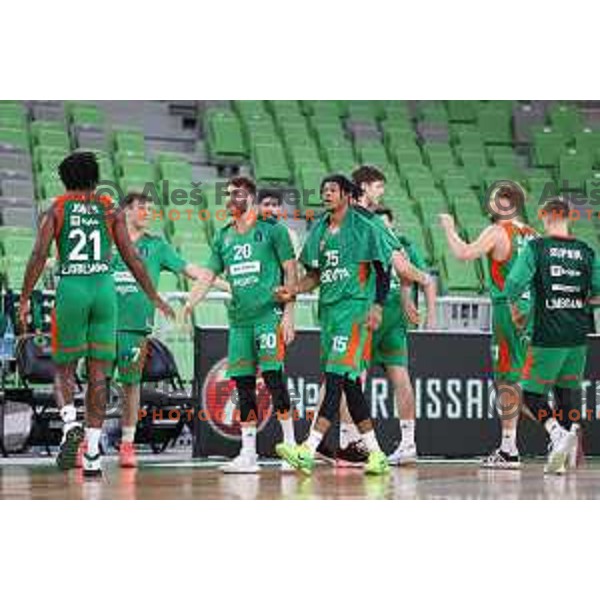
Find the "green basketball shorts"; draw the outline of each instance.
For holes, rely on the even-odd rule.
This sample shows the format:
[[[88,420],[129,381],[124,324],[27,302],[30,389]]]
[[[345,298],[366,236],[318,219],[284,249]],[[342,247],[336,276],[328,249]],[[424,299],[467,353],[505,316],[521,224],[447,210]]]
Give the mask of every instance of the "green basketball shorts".
[[[53,361],[59,364],[69,363],[84,357],[113,362],[115,358],[115,353],[117,310],[117,300],[113,278],[110,274],[84,276],[61,276],[56,292],[55,305],[52,314],[51,332]]]

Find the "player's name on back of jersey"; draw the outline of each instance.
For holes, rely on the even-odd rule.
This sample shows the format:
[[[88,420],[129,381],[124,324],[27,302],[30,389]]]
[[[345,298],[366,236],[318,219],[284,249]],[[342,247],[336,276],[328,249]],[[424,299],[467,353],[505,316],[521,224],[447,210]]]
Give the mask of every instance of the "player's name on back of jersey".
[[[110,266],[105,263],[77,264],[68,263],[61,267],[60,271],[60,275],[87,275],[109,273],[110,271]]]

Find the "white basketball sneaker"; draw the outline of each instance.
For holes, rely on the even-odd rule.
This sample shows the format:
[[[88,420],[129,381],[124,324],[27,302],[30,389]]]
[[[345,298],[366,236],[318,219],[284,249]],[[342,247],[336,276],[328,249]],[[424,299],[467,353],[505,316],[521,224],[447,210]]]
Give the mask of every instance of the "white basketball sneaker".
[[[101,458],[99,453],[93,456],[87,453],[84,453],[82,467],[83,465],[83,476],[87,478],[102,477]]]
[[[547,474],[555,474],[559,475],[565,473],[568,460],[571,453],[577,446],[577,436],[575,432],[567,431],[561,427],[556,427],[551,437],[547,462],[544,472]]]
[[[260,468],[257,462],[257,453],[241,452],[240,454],[227,464],[222,466],[220,470],[224,473],[229,474],[246,474],[257,473],[260,469]]]
[[[415,444],[410,444],[404,445],[401,443],[395,451],[387,458],[390,465],[401,466],[414,465],[417,461],[417,453]]]

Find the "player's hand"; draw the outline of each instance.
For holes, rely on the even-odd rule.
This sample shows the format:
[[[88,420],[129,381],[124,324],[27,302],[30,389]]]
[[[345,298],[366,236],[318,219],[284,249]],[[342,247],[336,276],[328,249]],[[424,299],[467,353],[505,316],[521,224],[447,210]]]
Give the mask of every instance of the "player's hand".
[[[25,299],[21,299],[19,307],[19,322],[21,330],[21,333],[25,333],[27,330],[27,325],[28,317],[30,309],[30,302],[29,298]]]
[[[454,219],[452,215],[445,213],[439,214],[439,219],[442,229],[446,230],[453,230],[455,227],[455,223]]]
[[[430,313],[428,312],[425,323],[425,329],[429,330],[433,330],[437,328],[437,318],[435,313],[433,312]]]
[[[286,346],[290,345],[295,339],[295,325],[293,316],[289,313],[285,312],[282,318],[282,325],[283,341]]]
[[[527,317],[525,314],[521,313],[516,305],[511,304],[510,311],[511,309],[511,314],[513,322],[518,330],[521,330],[525,328]]]
[[[184,323],[191,320],[193,314],[194,308],[189,302],[186,302],[183,308],[182,314],[182,318]]]
[[[176,320],[176,316],[175,312],[172,307],[161,298],[156,301],[156,308],[168,319],[172,321]]]
[[[370,309],[367,318],[366,323],[369,329],[373,330],[377,330],[380,326],[382,321],[382,307],[378,304],[373,304]]]
[[[421,320],[420,314],[416,306],[412,300],[405,297],[403,300],[403,308],[407,319],[410,324],[414,325],[418,325]]]
[[[277,301],[281,303],[286,303],[290,302],[294,300],[296,296],[290,288],[286,286],[278,286],[274,291],[274,296]]]

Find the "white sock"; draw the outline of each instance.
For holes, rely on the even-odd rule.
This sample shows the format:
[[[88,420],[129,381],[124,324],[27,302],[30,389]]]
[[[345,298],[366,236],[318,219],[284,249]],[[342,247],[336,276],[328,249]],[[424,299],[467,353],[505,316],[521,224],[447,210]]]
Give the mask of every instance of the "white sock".
[[[314,429],[312,429],[310,433],[309,437],[305,443],[311,451],[314,454],[322,440],[323,434]]]
[[[563,429],[557,420],[553,418],[549,418],[545,423],[544,426],[546,430],[552,439],[556,438]]]
[[[362,439],[366,446],[369,452],[380,452],[381,450],[376,438],[374,430],[362,434]]]
[[[76,421],[77,415],[75,406],[72,404],[68,404],[60,409],[60,415],[64,425],[67,425],[75,421]]]
[[[87,454],[92,457],[99,454],[99,443],[102,431],[102,428],[86,428],[85,435],[87,446]]]
[[[518,454],[518,451],[516,443],[516,428],[510,428],[512,429],[504,430],[502,432],[501,451],[513,455]]]
[[[133,442],[135,437],[136,427],[122,427],[122,442],[134,443]]]
[[[415,422],[414,418],[409,420],[400,420],[401,436],[401,446],[411,446],[415,444]]]
[[[256,425],[245,425],[241,427],[242,445],[242,453],[256,454]]]
[[[353,423],[345,423],[343,422],[340,424],[339,441],[340,448],[346,448],[350,443],[360,441],[361,436],[355,424]]]
[[[283,439],[284,443],[289,444],[296,444],[295,439],[293,419],[289,417],[285,420],[280,420],[280,424],[282,429],[283,435]]]

